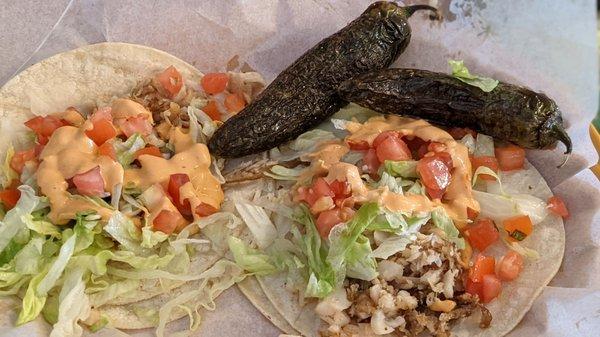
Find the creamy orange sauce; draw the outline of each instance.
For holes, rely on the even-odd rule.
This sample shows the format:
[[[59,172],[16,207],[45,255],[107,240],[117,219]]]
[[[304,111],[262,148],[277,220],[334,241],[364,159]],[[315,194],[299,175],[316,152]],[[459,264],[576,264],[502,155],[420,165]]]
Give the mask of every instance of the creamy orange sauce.
[[[51,206],[51,210],[48,216],[54,223],[63,224],[74,218],[79,211],[95,210],[104,218],[109,217],[112,212],[106,208],[98,206],[90,201],[75,197],[69,193],[67,180],[78,174],[84,173],[99,166],[105,184],[104,188],[105,192],[112,193],[115,187],[123,182],[124,171],[121,165],[105,156],[97,156],[97,146],[85,134],[86,125],[80,128],[67,126],[57,129],[40,155],[41,162],[37,172],[37,182],[43,195],[47,196]]]
[[[74,108],[73,107],[69,108],[68,108],[64,111],[51,114],[60,119],[62,119],[66,121],[70,124],[76,126],[81,126],[85,121],[84,117]]]
[[[459,226],[467,222],[467,207],[479,212],[479,205],[472,195],[471,182],[471,165],[466,147],[456,141],[445,131],[432,125],[425,121],[395,116],[383,117],[373,117],[364,123],[352,122],[347,123],[347,129],[350,133],[346,140],[355,142],[366,141],[371,144],[380,133],[386,131],[397,131],[404,136],[421,138],[426,141],[433,141],[445,144],[446,148],[453,161],[452,178],[444,196],[444,200],[429,200],[426,196],[408,195],[402,195],[390,192],[386,187],[373,190],[368,190],[361,178],[357,167],[353,165],[339,162],[340,157],[334,156],[327,153],[323,156],[317,151],[314,157],[325,163],[320,167],[327,172],[326,181],[331,182],[335,180],[347,180],[351,187],[356,201],[360,203],[364,202],[375,201],[393,211],[416,212],[430,211],[437,207],[443,207],[449,215]]]
[[[106,156],[99,156],[97,147],[91,139],[86,136],[85,131],[94,127],[90,121],[80,122],[79,127],[71,126],[62,127],[56,130],[40,155],[40,162],[37,173],[37,182],[43,195],[48,197],[51,207],[49,217],[54,223],[63,224],[74,218],[78,212],[93,210],[98,212],[105,220],[112,214],[112,210],[99,206],[92,202],[68,192],[68,180],[77,175],[99,167],[104,183],[105,192],[112,194],[118,186],[135,186],[143,191],[151,187],[158,187],[162,191],[157,199],[153,199],[151,205],[146,205],[150,212],[150,221],[162,210],[178,211],[165,194],[162,186],[166,186],[172,174],[186,173],[191,181],[180,188],[181,200],[188,199],[193,208],[204,203],[218,209],[223,201],[224,195],[218,180],[210,172],[211,158],[206,145],[194,143],[190,136],[180,128],[173,128],[169,131],[170,137],[175,153],[170,159],[148,155],[143,155],[138,158],[141,167],[124,170],[120,164]],[[125,99],[116,99],[112,106],[112,113],[114,119],[142,114],[151,117],[151,113],[138,103]],[[68,110],[56,117],[75,122],[77,118]]]

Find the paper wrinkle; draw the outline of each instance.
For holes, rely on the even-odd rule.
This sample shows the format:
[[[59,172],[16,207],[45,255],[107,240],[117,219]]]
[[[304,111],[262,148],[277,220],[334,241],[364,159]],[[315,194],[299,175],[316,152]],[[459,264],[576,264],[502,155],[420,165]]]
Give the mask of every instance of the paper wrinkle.
[[[546,93],[556,101],[561,109],[574,144],[574,152],[568,164],[559,170],[555,168],[562,159],[563,145],[552,151],[528,151],[528,158],[544,176],[556,194],[565,199],[572,216],[564,223],[567,234],[565,257],[560,271],[518,327],[510,336],[591,336],[600,330],[600,291],[600,254],[600,183],[586,167],[597,161],[597,155],[589,139],[587,126],[598,109],[598,66],[596,32],[595,2],[591,0],[557,1],[518,1],[441,0],[428,2],[441,7],[448,18],[442,23],[428,21],[426,14],[417,13],[410,20],[414,32],[410,45],[394,66],[411,67],[448,72],[447,59],[463,59],[472,72],[527,86]],[[162,1],[71,0],[64,14],[23,67],[1,70],[0,79],[6,80],[13,74],[51,55],[88,44],[106,41],[119,41],[143,44],[167,51],[193,64],[204,72],[223,70],[228,60],[235,55],[271,80],[282,70],[321,39],[338,30],[361,13],[371,1],[361,0],[307,0],[299,1],[255,0],[202,1],[184,0]],[[219,334],[228,329],[230,335],[277,335],[276,330],[234,290],[223,298],[225,305],[219,305],[216,312],[231,318],[228,322],[209,317],[201,330],[205,333],[217,325]],[[258,330],[249,331],[242,321],[251,322]],[[26,326],[18,328],[36,336],[37,327],[27,330]],[[133,335],[149,335],[146,330]],[[410,4],[427,1],[404,1]]]

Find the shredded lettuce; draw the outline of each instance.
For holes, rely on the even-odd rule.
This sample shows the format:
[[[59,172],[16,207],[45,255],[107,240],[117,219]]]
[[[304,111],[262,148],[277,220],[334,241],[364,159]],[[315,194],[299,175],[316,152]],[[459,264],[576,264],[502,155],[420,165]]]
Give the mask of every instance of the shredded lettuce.
[[[142,251],[140,244],[142,239],[142,235],[131,219],[126,216],[121,212],[115,211],[109,219],[107,224],[104,227],[104,231],[107,233],[123,247],[129,251],[138,252]]]
[[[265,172],[264,175],[272,178],[276,180],[282,180],[293,181],[297,180],[300,175],[305,168],[306,167],[299,166],[295,168],[288,168],[278,165],[274,165],[269,172]]]
[[[41,198],[36,196],[34,190],[28,186],[20,186],[19,189],[21,193],[21,196],[14,208],[7,212],[5,217],[0,223],[0,252],[3,251],[10,242],[12,238],[16,236],[21,230],[26,228],[26,224],[22,221],[22,217],[30,214],[41,206],[45,206],[44,202]]]
[[[467,147],[469,154],[474,154],[476,146],[475,143],[475,138],[469,133],[467,133],[463,138],[458,141],[460,143]]]
[[[19,178],[19,174],[10,167],[10,163],[15,152],[14,148],[11,144],[7,150],[4,162],[2,168],[2,187],[5,188],[9,186],[13,180],[14,180]]]
[[[417,165],[417,161],[412,160],[396,161],[386,160],[384,166],[386,172],[395,177],[410,178],[418,178],[419,176],[416,169]]]
[[[478,133],[476,138],[475,147],[473,155],[476,156],[495,156],[494,143],[493,138],[489,136],[485,135],[481,133]]]
[[[255,249],[248,247],[243,241],[236,237],[230,236],[228,241],[229,247],[238,266],[255,275],[266,275],[271,274],[277,271],[277,269],[272,262],[270,256],[266,254],[260,253]]]
[[[275,227],[268,215],[263,208],[252,204],[240,197],[234,195],[233,199],[235,204],[235,207],[238,212],[250,231],[253,235],[259,248],[266,248],[274,241],[277,236],[277,232]]]
[[[470,85],[475,86],[479,88],[485,92],[491,92],[499,83],[499,81],[490,78],[472,75],[464,64],[463,60],[449,60],[448,62],[452,70],[452,75],[459,80]]]
[[[82,278],[84,270],[83,268],[77,268],[74,270],[68,270],[66,277],[59,296],[58,319],[54,325],[50,337],[74,336],[81,336],[83,330],[77,321],[87,318],[91,309],[88,295],[85,292],[85,283]]]
[[[459,237],[459,231],[455,226],[451,218],[450,218],[442,207],[438,207],[432,211],[431,216],[432,221],[434,225],[442,230],[445,234],[447,239],[452,242],[456,244],[459,249],[465,249],[465,244],[464,239]]]
[[[353,278],[370,281],[378,276],[377,269],[377,264],[373,256],[370,242],[368,238],[362,234],[357,237],[355,242],[351,245],[346,254],[347,271],[346,275]]]
[[[500,225],[505,219],[519,215],[528,215],[534,224],[540,223],[548,214],[548,210],[544,201],[536,197],[527,194],[501,195],[473,190],[473,197],[479,202],[481,209],[481,216],[490,218]]]
[[[373,258],[386,259],[395,254],[404,250],[408,244],[410,244],[414,239],[414,235],[404,235],[402,236],[394,235],[384,240],[372,253]]]
[[[136,133],[131,136],[125,141],[122,141],[118,139],[114,142],[114,147],[116,154],[117,160],[124,168],[128,168],[135,158],[135,153],[146,146],[145,141],[139,133]]]
[[[402,180],[401,178],[395,178],[387,172],[383,171],[381,175],[380,181],[378,183],[378,187],[388,187],[389,191],[395,193],[400,194],[404,194],[403,191],[401,184]]]
[[[317,146],[325,141],[336,139],[335,135],[331,132],[319,129],[314,129],[304,133],[291,143],[290,143],[289,147],[293,150],[300,152],[310,152],[315,150]]]

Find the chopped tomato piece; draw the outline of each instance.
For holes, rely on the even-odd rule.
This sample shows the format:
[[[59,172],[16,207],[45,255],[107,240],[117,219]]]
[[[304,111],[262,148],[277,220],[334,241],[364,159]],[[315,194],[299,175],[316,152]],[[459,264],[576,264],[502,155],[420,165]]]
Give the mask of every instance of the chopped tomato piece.
[[[451,127],[448,131],[448,132],[453,138],[457,140],[461,139],[468,134],[470,134],[474,137],[478,136],[477,135],[477,132],[469,128]]]
[[[445,144],[437,142],[429,142],[429,144],[427,146],[428,151],[437,153],[438,152],[443,152],[447,150],[447,148]]]
[[[114,160],[115,162],[117,159],[116,154],[114,148],[111,143],[107,142],[104,143],[98,147],[98,155],[101,156],[107,156]]]
[[[162,153],[161,153],[159,148],[151,145],[136,151],[134,158],[135,157],[136,159],[143,155],[149,155],[162,158]]]
[[[94,122],[101,120],[107,120],[111,122],[113,122],[112,109],[111,107],[100,107],[94,112],[90,118],[91,121]]]
[[[525,150],[522,148],[514,145],[510,145],[505,147],[499,147],[495,149],[495,154],[498,161],[499,168],[504,171],[517,170],[522,169],[524,165],[525,157]]]
[[[319,195],[315,193],[313,189],[308,187],[299,187],[298,190],[298,198],[297,196],[298,201],[304,201],[310,206],[314,205],[314,204],[320,197]]]
[[[443,163],[447,166],[449,170],[452,170],[453,168],[453,161],[451,155],[447,152],[444,151],[440,152],[435,152],[434,156],[443,161]]]
[[[93,140],[95,144],[99,146],[103,144],[107,141],[117,136],[117,132],[111,121],[107,119],[100,119],[91,123],[93,128],[85,131],[86,135]]]
[[[552,196],[548,201],[548,209],[555,214],[564,218],[568,218],[569,216],[569,212],[564,202],[560,197],[556,196]]]
[[[503,225],[504,229],[508,232],[510,241],[521,241],[531,234],[533,230],[533,225],[531,219],[526,215],[522,215],[509,218],[504,220]]]
[[[15,206],[18,201],[20,197],[20,191],[16,188],[7,188],[1,191],[0,192],[0,202],[2,202],[7,209],[11,209]]]
[[[472,169],[474,173],[479,167],[483,166],[487,167],[493,171],[497,173],[499,167],[498,162],[496,158],[492,156],[476,156],[471,158]],[[495,179],[492,175],[483,174],[479,176],[481,179],[493,181]]]
[[[320,213],[316,221],[316,226],[319,233],[323,238],[327,238],[332,228],[336,225],[342,222],[342,216],[339,209],[335,208],[337,209],[327,210]]]
[[[368,149],[364,155],[363,159],[363,163],[366,167],[366,168],[365,172],[371,174],[377,174],[378,170],[379,170],[380,162],[374,149]]]
[[[478,217],[479,213],[478,211],[474,210],[469,207],[467,207],[467,215],[468,219],[473,220],[474,220]]]
[[[482,254],[478,254],[475,261],[473,266],[469,269],[469,273],[468,277],[474,282],[481,282],[484,275],[495,274],[495,258],[492,256],[486,256]]]
[[[482,294],[482,282],[473,282],[468,276],[465,282],[465,291],[470,294],[473,295],[477,295],[481,300]]]
[[[49,115],[47,116],[38,116],[31,119],[23,123],[29,128],[36,133],[38,140],[38,144],[46,144],[56,129],[69,124],[69,123],[55,116]]]
[[[187,199],[182,201],[181,199],[180,188],[187,183],[191,181],[188,175],[182,173],[180,174],[172,174],[169,179],[168,187],[167,191],[172,201],[175,206],[183,216],[188,218],[192,216],[190,203]]]
[[[36,160],[35,148],[31,148],[31,149],[23,151],[17,151],[13,156],[10,162],[10,167],[20,175],[25,167],[25,163]]]
[[[195,213],[199,216],[203,217],[208,216],[217,212],[218,212],[218,209],[208,204],[204,203],[200,203],[195,209]]]
[[[500,279],[504,281],[511,281],[517,278],[521,271],[523,267],[523,259],[521,255],[514,251],[510,249],[501,259],[499,263],[497,274]]]
[[[334,191],[331,188],[325,179],[321,177],[317,177],[314,182],[312,189],[319,197],[326,196],[334,197],[335,195]]]
[[[480,251],[484,251],[487,247],[497,241],[499,237],[499,233],[496,229],[492,220],[487,218],[482,218],[484,219],[479,219],[472,225],[468,227],[465,231],[465,235],[472,246]]]
[[[233,113],[237,113],[244,109],[246,105],[244,98],[241,94],[228,94],[225,98],[224,102],[224,106],[228,109],[227,110]]]
[[[183,85],[183,80],[182,76],[174,66],[170,66],[161,73],[157,75],[157,79],[164,89],[169,93],[170,97],[173,97],[177,95],[181,89]]]
[[[129,137],[136,133],[138,133],[144,136],[149,135],[152,131],[152,126],[146,115],[140,114],[138,116],[126,118],[128,119],[120,125],[121,129],[125,135],[125,136]]]
[[[81,195],[92,196],[98,196],[103,197],[105,193],[104,192],[104,180],[101,174],[100,168],[101,167],[97,166],[92,169],[83,173],[73,176],[72,180],[77,190]]]
[[[332,181],[329,185],[334,194],[336,198],[343,198],[347,197],[351,195],[351,189],[349,183],[346,181],[340,181],[336,179],[336,180]]]
[[[369,143],[367,141],[363,140],[356,141],[352,140],[348,140],[347,143],[350,149],[356,151],[365,151],[369,149],[370,147]]]
[[[208,73],[203,76],[201,80],[201,85],[206,93],[211,94],[217,94],[225,90],[229,79],[227,73]]]
[[[373,141],[372,146],[373,148],[377,148],[383,141],[390,137],[400,138],[400,136],[399,132],[395,131],[391,130],[393,131],[385,131],[380,133]]]
[[[153,229],[156,231],[160,231],[164,233],[169,234],[173,233],[180,223],[184,221],[182,215],[175,211],[163,210],[154,218],[153,223]]]
[[[213,121],[222,121],[221,114],[217,105],[216,101],[212,100],[202,109]]]
[[[437,155],[421,158],[417,164],[417,171],[420,176],[422,181],[425,186],[428,193],[433,199],[440,199],[443,194],[450,183],[451,179],[450,170],[443,158],[441,158]]]
[[[399,161],[402,160],[409,160],[412,158],[411,153],[407,145],[398,136],[394,135],[390,135],[379,143],[376,147],[376,154],[378,159],[380,163],[384,163],[387,160]]]
[[[482,280],[481,301],[484,303],[489,303],[498,296],[501,292],[502,285],[500,280],[495,274],[491,274],[484,275]]]

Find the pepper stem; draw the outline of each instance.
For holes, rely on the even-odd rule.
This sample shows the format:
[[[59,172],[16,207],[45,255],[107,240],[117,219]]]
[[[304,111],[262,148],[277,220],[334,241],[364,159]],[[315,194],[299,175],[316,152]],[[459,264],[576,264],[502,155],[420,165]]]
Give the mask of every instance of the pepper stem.
[[[439,13],[437,8],[427,5],[411,5],[413,6],[408,6],[403,8],[406,13],[407,17],[409,17],[416,12],[420,10],[428,10],[434,12],[432,15],[432,18],[439,19],[440,17]]]
[[[564,166],[567,162],[570,157],[570,155],[572,151],[572,142],[569,136],[562,126],[560,125],[554,125],[552,128],[552,132],[553,132],[557,139],[565,145],[566,151],[563,153],[566,155],[563,161],[557,168],[560,168]]]

